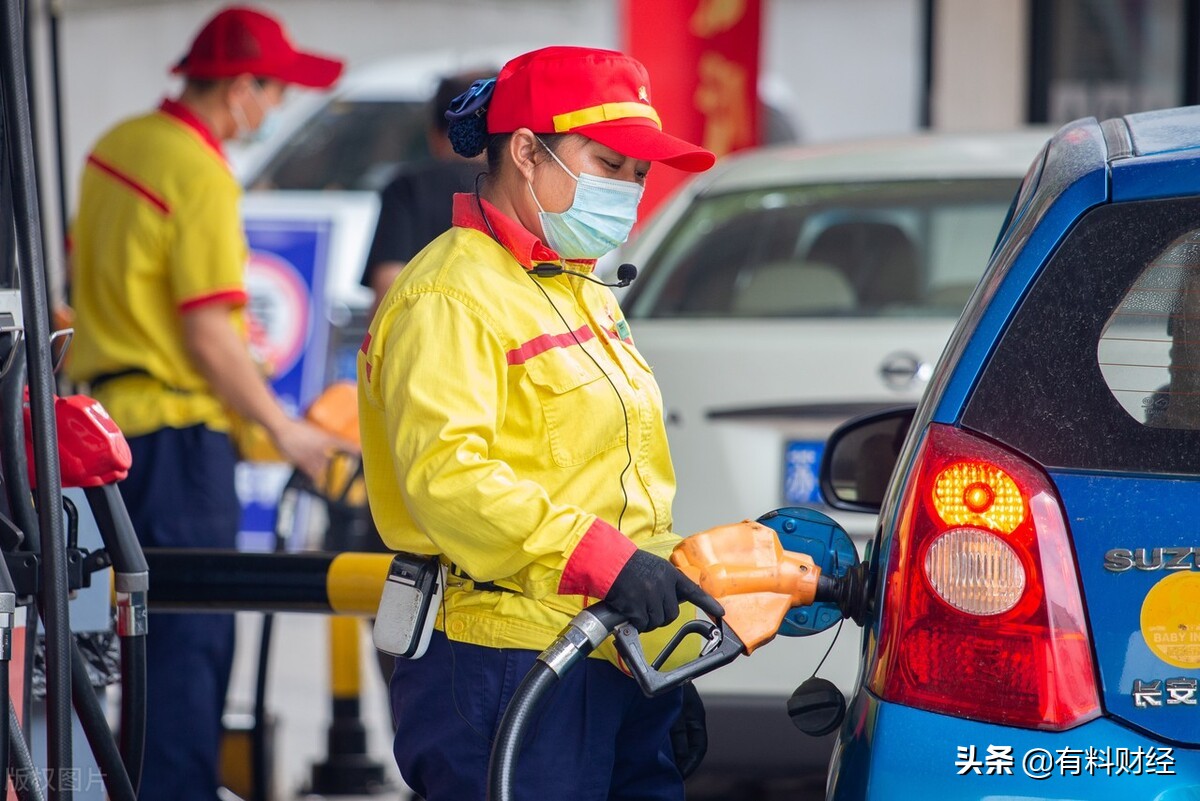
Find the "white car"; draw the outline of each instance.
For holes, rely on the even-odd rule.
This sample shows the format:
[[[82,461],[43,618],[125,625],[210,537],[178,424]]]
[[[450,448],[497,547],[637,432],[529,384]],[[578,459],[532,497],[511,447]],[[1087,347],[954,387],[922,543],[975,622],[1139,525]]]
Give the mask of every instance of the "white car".
[[[685,534],[794,505],[821,506],[816,477],[825,439],[836,425],[857,414],[917,401],[965,303],[980,277],[1021,178],[1050,132],[1032,131],[988,136],[919,136],[893,140],[752,151],[722,159],[714,169],[691,180],[604,269],[628,262],[638,267],[638,277],[621,298],[637,346],[655,372],[663,394],[678,489],[674,509],[675,529]],[[817,770],[822,776],[833,739],[813,740],[790,727],[785,700],[817,667],[835,635],[829,631],[807,639],[778,638],[760,651],[697,680],[709,713],[710,747],[703,770],[759,781]],[[847,623],[820,672],[847,693],[854,686],[859,664],[860,631]],[[862,552],[876,524],[873,515],[834,512]]]

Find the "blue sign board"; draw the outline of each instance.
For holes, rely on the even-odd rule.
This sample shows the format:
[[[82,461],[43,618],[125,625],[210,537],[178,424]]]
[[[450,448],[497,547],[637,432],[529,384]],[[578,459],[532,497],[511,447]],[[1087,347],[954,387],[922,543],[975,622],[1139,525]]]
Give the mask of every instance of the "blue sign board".
[[[819,469],[824,449],[824,442],[800,441],[788,441],[785,451],[783,484],[784,492],[784,503],[788,505],[800,505],[816,503],[822,503],[818,482]]]
[[[249,298],[247,311],[251,348],[271,372],[271,385],[288,413],[298,414],[324,389],[326,376],[326,355],[329,331],[324,319],[326,273],[332,224],[329,220],[251,219],[244,224],[250,252],[246,281]],[[240,546],[247,550],[259,550],[273,541],[278,497],[292,469],[288,466],[244,463],[238,467],[238,489],[243,505]]]

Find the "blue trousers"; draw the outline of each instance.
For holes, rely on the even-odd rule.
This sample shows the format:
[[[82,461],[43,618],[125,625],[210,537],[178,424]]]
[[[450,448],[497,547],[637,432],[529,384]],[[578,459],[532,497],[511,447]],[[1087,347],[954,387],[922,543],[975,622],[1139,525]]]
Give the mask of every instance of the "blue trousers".
[[[681,694],[679,690],[648,700],[633,680],[605,660],[585,659],[564,676],[543,702],[517,760],[513,797],[519,801],[684,801],[683,783],[674,761],[669,732],[681,709]],[[449,641],[442,632],[435,632],[429,650],[418,660],[398,659],[390,686],[397,731],[393,750],[404,781],[427,801],[482,801],[486,796],[487,765],[492,741],[512,694],[537,657],[537,651],[496,649]]]
[[[148,693],[146,752],[139,801],[214,801],[217,796],[221,721],[234,653],[234,617],[229,614],[151,614],[148,621],[147,649]],[[119,485],[137,535],[143,546],[235,548],[241,510],[234,484],[235,455],[228,436],[198,426],[185,429],[166,429],[129,440],[133,461],[128,478]],[[154,592],[154,576],[150,575],[150,594]]]

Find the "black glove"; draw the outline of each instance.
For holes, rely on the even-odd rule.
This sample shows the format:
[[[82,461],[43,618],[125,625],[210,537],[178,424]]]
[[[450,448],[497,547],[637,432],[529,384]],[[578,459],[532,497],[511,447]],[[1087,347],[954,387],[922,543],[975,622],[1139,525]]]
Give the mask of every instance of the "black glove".
[[[640,633],[663,626],[678,617],[680,600],[693,603],[714,617],[723,615],[724,611],[720,604],[698,585],[689,579],[667,560],[646,551],[638,550],[633,554],[617,576],[604,600]]]
[[[683,683],[683,701],[680,715],[670,731],[674,760],[682,778],[686,779],[695,772],[700,765],[706,753],[708,745],[705,710],[701,697],[691,681]]]

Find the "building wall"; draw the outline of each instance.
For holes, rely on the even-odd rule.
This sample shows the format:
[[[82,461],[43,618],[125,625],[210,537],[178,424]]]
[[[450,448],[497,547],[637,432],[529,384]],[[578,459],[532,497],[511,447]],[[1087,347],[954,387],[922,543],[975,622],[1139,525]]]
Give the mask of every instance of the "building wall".
[[[813,142],[913,132],[919,124],[923,0],[763,0],[763,88],[766,97],[790,116],[801,139]],[[60,73],[66,204],[73,209],[81,166],[90,146],[113,123],[149,108],[180,85],[168,72],[202,22],[224,3],[213,0],[33,0],[35,79],[40,144],[45,166],[41,184],[52,287],[57,292],[63,256],[52,130],[48,10],[53,2],[59,10]],[[401,52],[512,43],[516,49],[555,43],[618,47],[621,40],[618,0],[248,0],[283,16],[297,44],[346,57],[350,67]]]
[[[919,0],[764,0],[763,63],[773,98],[793,111],[804,138],[815,141],[909,131],[916,128],[921,29]],[[257,0],[258,4],[283,16],[299,44],[346,56],[351,66],[402,51],[503,43],[533,46],[554,43],[615,47],[620,40],[617,0]],[[210,0],[169,1],[64,0],[60,26],[65,143],[69,190],[73,196],[80,165],[93,141],[115,121],[145,109],[179,85],[166,74],[199,26],[221,3]]]
[[[956,131],[1009,129],[1020,125],[1026,120],[1028,80],[1028,0],[939,0],[935,3],[934,36],[934,59],[931,92],[931,124],[934,129]]]
[[[782,80],[791,96],[804,140],[814,142],[897,134],[916,130],[919,124],[921,65],[923,57],[923,3],[919,0],[764,0],[763,47],[763,72]]]

